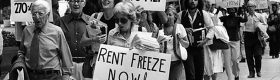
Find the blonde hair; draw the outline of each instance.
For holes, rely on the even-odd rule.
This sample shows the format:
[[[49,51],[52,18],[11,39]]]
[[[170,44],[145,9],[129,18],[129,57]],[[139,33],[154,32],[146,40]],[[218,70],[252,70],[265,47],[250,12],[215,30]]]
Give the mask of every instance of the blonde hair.
[[[51,9],[49,2],[48,2],[45,0],[35,0],[37,1],[33,2],[31,10],[32,9],[33,9],[34,6],[42,5],[43,6],[46,8],[46,12],[49,13]]]
[[[248,0],[248,6],[255,6],[256,8],[256,3],[254,1],[250,0],[249,2]]]
[[[132,2],[127,1],[124,1],[117,3],[114,8],[114,14],[116,15],[117,14],[121,14],[128,15],[128,18],[134,22],[136,22],[136,8]]]

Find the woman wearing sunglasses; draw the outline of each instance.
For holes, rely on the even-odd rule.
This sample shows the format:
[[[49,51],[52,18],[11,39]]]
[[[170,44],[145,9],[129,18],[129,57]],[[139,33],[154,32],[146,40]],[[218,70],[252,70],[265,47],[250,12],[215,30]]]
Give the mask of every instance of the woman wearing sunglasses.
[[[123,1],[116,4],[114,8],[114,15],[115,23],[118,25],[115,28],[109,31],[108,40],[108,45],[113,45],[123,47],[127,47],[128,49],[131,45],[132,40],[134,37],[134,35],[130,33],[139,31],[138,25],[136,25],[136,9],[133,3],[127,1]],[[142,31],[148,31],[143,27],[142,27]]]

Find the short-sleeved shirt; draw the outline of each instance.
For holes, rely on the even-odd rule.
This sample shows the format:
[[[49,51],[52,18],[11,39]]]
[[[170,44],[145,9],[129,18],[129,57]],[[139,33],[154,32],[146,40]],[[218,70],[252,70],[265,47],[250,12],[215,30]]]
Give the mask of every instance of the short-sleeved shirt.
[[[265,24],[266,26],[267,22],[265,22],[264,18],[258,13],[255,12],[254,15],[248,15],[248,20],[245,24],[245,30],[243,31],[248,32],[255,32],[257,27],[256,24],[260,22],[261,23]]]
[[[240,33],[240,26],[241,28],[240,23],[242,22],[246,22],[247,20],[240,17],[234,16],[222,16],[224,17],[220,17],[220,21],[222,21],[224,26],[225,27],[227,31],[229,36],[229,40],[232,41],[236,41],[240,40],[239,31]]]
[[[164,30],[160,30],[159,32],[159,36],[158,39],[161,38],[165,38],[167,39],[163,41],[167,41],[166,52],[167,54],[171,54],[171,60],[174,61],[180,60],[175,56],[173,46],[173,36],[171,35],[164,35]],[[185,29],[182,24],[177,24],[176,27],[177,25],[176,30],[176,34],[180,34],[179,38],[181,38],[179,39],[183,38],[187,36],[186,30],[185,32]],[[163,43],[162,41],[161,43]]]

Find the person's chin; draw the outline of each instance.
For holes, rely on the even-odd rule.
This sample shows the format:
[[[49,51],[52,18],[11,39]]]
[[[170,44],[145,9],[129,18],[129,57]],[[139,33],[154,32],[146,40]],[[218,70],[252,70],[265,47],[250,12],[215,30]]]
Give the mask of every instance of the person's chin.
[[[73,12],[75,14],[79,14],[81,12],[77,9],[74,9]]]
[[[124,32],[128,31],[128,29],[124,28],[119,29]]]

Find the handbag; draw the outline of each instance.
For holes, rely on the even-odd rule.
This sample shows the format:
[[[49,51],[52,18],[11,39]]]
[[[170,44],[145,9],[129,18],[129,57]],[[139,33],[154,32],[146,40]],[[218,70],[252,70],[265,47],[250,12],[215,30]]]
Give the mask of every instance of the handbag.
[[[180,61],[172,61],[170,69],[169,80],[185,80],[186,78],[185,73],[185,69],[183,64],[183,60],[186,60],[187,58],[187,52],[185,48],[181,46],[180,42],[179,44],[178,36],[176,34],[176,23],[173,29],[173,36],[174,36],[173,40],[173,44],[174,54],[179,60]]]
[[[209,45],[209,48],[212,50],[224,49],[228,49],[229,48],[228,44],[221,40],[222,39],[217,39],[215,35],[214,34],[213,43],[214,44]]]
[[[173,30],[173,37],[174,35],[173,42],[173,46],[174,44],[173,48],[175,53],[179,59],[183,60],[187,60],[187,55],[188,57],[187,52],[186,48],[185,48],[180,44],[179,39],[179,38],[176,34],[176,30],[177,26],[176,25],[177,25],[176,23],[174,27]]]

